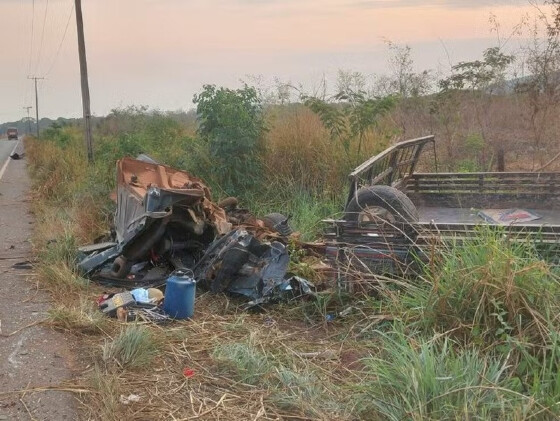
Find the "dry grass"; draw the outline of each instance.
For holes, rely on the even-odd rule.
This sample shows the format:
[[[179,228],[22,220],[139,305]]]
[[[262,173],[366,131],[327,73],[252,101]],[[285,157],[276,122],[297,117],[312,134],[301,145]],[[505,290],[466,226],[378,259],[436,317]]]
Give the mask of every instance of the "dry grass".
[[[352,339],[344,340],[345,326],[324,328],[323,322],[307,326],[300,318],[300,314],[286,309],[275,309],[271,312],[260,314],[240,313],[237,304],[224,297],[204,294],[197,298],[195,317],[192,321],[178,322],[162,326],[146,326],[160,350],[150,366],[142,370],[123,370],[101,364],[87,376],[89,386],[94,394],[84,402],[87,415],[94,418],[108,409],[122,419],[148,419],[155,420],[200,418],[205,419],[352,419],[350,401],[341,386],[359,376],[357,358],[347,358],[360,349]],[[115,393],[126,396],[133,394],[141,396],[140,402],[129,405],[114,401]],[[185,369],[192,370],[192,377],[185,376]]]
[[[72,333],[76,333],[88,335],[96,335],[106,333],[112,331],[109,321],[106,316],[99,311],[92,301],[82,298],[75,306],[71,305],[59,304],[49,310],[49,322],[54,328],[65,330]]]
[[[82,397],[84,418],[117,420],[220,419],[235,420],[258,419],[340,419],[375,418],[376,414],[360,412],[368,405],[355,401],[356,393],[362,391],[365,397],[374,388],[382,396],[377,379],[363,363],[378,354],[381,343],[377,329],[407,311],[404,305],[390,311],[377,299],[361,292],[371,293],[372,287],[388,302],[399,303],[403,296],[401,281],[377,276],[356,276],[351,301],[343,293],[323,292],[314,301],[277,305],[262,313],[244,313],[237,301],[221,295],[199,294],[194,319],[159,326],[143,324],[130,335],[122,333],[130,329],[96,311],[94,300],[103,290],[87,283],[70,270],[77,246],[89,242],[106,228],[106,214],[100,197],[89,193],[96,191],[89,183],[94,175],[85,163],[80,143],[70,144],[63,150],[52,142],[30,142],[27,149],[36,188],[34,208],[38,223],[34,245],[41,259],[40,276],[58,304],[50,313],[50,322],[57,328],[80,334],[80,351],[87,369],[78,381],[80,387],[92,391]],[[438,151],[451,167],[465,151],[465,138],[478,130],[473,109],[465,102],[455,113],[462,119],[447,127],[430,114],[427,103],[414,108],[404,107],[383,118],[377,130],[368,134],[361,158],[353,151],[347,156],[341,145],[334,144],[315,115],[302,107],[274,111],[266,138],[265,157],[267,179],[273,187],[281,183],[332,196],[341,195],[348,170],[364,159],[379,151],[398,136],[412,136],[436,132],[442,140]],[[489,139],[509,139],[508,125],[513,123],[518,137],[508,145],[508,155],[520,168],[528,164],[522,152],[530,143],[528,127],[519,127],[512,103],[498,104],[498,100],[489,109],[488,116],[500,124],[486,126]],[[412,338],[406,349],[414,360],[418,347]],[[146,353],[134,354],[140,342],[145,345]],[[139,396],[139,402],[125,403],[130,394]],[[335,322],[327,322],[326,315],[337,314]],[[442,134],[451,134],[449,142],[443,140]],[[460,306],[445,307],[448,313]],[[392,359],[385,361],[392,370]]]

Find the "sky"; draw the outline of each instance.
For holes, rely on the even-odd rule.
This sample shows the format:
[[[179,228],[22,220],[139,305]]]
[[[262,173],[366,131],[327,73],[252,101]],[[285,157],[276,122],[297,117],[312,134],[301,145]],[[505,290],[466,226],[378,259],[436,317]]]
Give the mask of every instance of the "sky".
[[[313,90],[323,78],[333,85],[338,70],[358,71],[366,75],[387,73],[388,50],[384,40],[410,45],[417,70],[433,69],[444,73],[451,63],[479,58],[484,49],[500,42],[488,19],[493,13],[500,22],[500,38],[505,39],[524,14],[535,12],[528,0],[155,0],[82,0],[92,111],[94,115],[106,115],[111,109],[133,105],[144,105],[162,110],[187,110],[193,108],[192,98],[206,83],[237,88],[241,80],[250,81],[259,76],[263,87],[271,86],[276,79]],[[35,105],[34,88],[29,76],[45,77],[38,84],[40,117],[79,117],[82,111],[74,0],[0,0],[0,15],[3,19],[0,37],[0,122],[18,120],[27,114],[23,107]]]

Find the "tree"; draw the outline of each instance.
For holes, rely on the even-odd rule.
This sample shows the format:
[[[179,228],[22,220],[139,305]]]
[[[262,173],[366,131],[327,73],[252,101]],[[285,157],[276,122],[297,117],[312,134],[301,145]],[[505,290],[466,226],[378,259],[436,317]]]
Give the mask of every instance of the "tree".
[[[428,107],[426,96],[432,91],[433,85],[433,78],[431,72],[427,70],[420,72],[415,71],[411,47],[406,44],[402,45],[389,40],[385,40],[389,52],[388,67],[391,73],[378,76],[375,81],[375,94],[382,96],[392,95],[399,101],[395,111],[392,115],[398,125],[403,136],[408,136],[410,131],[414,131],[415,124],[422,119],[423,111]]]
[[[548,13],[537,7],[537,19],[529,28],[530,42],[523,48],[526,58],[524,63],[530,75],[524,78],[517,84],[516,89],[518,93],[525,95],[530,105],[526,108],[533,139],[533,170],[543,170],[560,157],[560,150],[551,160],[549,155],[550,151],[545,147],[547,142],[555,138],[554,134],[550,133],[550,122],[558,113],[558,104],[560,100],[560,0],[545,1],[550,8]],[[537,169],[537,160],[539,164]]]
[[[254,185],[260,177],[260,167],[258,159],[259,141],[265,129],[261,101],[255,88],[245,85],[240,89],[234,90],[213,85],[204,85],[203,90],[200,94],[195,95],[193,101],[197,106],[198,133],[208,143],[210,155],[216,163],[213,170],[225,190],[237,193]]]
[[[491,47],[483,51],[483,60],[478,60],[467,62],[461,62],[452,67],[452,75],[445,79],[441,80],[439,84],[442,90],[459,89],[467,89],[473,91],[483,91],[487,93],[492,93],[504,79],[505,72],[509,65],[512,64],[515,58],[513,55],[508,55],[502,52],[500,47]]]
[[[379,118],[391,109],[395,103],[394,97],[388,96],[380,98],[374,97],[368,97],[365,91],[365,82],[361,74],[339,71],[338,85],[339,93],[328,99],[321,99],[317,97],[304,97],[304,104],[318,115],[324,126],[328,129],[333,140],[341,142],[346,153],[349,154],[352,141],[358,139],[357,153],[360,154],[366,133],[376,125]]]
[[[483,59],[466,62],[461,62],[452,67],[452,74],[439,82],[442,93],[440,97],[449,95],[456,91],[466,90],[470,92],[476,120],[484,144],[491,144],[494,150],[492,155],[498,157],[498,171],[504,171],[504,151],[502,140],[494,139],[488,139],[487,128],[489,124],[490,109],[493,102],[493,94],[503,92],[502,88],[507,68],[514,62],[515,57],[504,53],[500,47],[491,47],[483,51]],[[481,165],[485,170],[492,166],[492,159],[488,163],[486,149],[482,147]]]

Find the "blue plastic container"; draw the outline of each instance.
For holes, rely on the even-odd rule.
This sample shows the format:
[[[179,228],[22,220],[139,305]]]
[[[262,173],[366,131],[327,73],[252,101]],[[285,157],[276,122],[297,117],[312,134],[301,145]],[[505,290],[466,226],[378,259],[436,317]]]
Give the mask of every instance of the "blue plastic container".
[[[192,278],[192,273],[188,273],[183,271],[174,271],[167,279],[164,300],[164,311],[173,318],[180,319],[192,318],[194,313],[196,289],[196,281]]]

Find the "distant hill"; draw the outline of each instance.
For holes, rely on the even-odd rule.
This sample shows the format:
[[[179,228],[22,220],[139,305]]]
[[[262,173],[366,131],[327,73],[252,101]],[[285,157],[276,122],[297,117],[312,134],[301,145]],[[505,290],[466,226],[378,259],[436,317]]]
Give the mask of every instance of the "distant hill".
[[[171,111],[161,112],[157,110],[151,110],[141,108],[130,107],[114,110],[106,116],[92,116],[91,120],[93,129],[98,128],[100,124],[110,122],[111,119],[117,119],[126,116],[160,114],[172,119],[182,124],[194,124],[196,118],[196,114],[194,110],[184,111]],[[32,117],[28,123],[28,118],[23,118],[18,121],[6,122],[0,124],[0,137],[4,137],[9,127],[16,127],[20,135],[29,134],[36,134],[36,128],[35,121]],[[39,126],[41,132],[56,123],[61,126],[68,125],[82,125],[83,118],[66,118],[60,117],[56,119],[44,118],[40,119]]]
[[[487,91],[490,93],[502,95],[508,95],[517,92],[522,92],[528,89],[533,89],[537,88],[541,92],[547,89],[547,86],[553,86],[557,87],[560,83],[560,71],[555,71],[545,75],[546,79],[543,80],[543,76],[528,75],[507,80],[488,86]]]
[[[36,130],[35,120],[33,118],[29,123],[26,117],[20,120],[13,122],[7,122],[0,124],[0,137],[6,135],[6,130],[10,127],[16,127],[20,135],[29,133],[29,126],[31,130],[31,134],[35,134]],[[80,124],[82,119],[67,119],[62,117],[54,120],[47,118],[42,118],[39,122],[39,127],[41,131],[51,126],[55,122],[62,125],[67,124]]]

